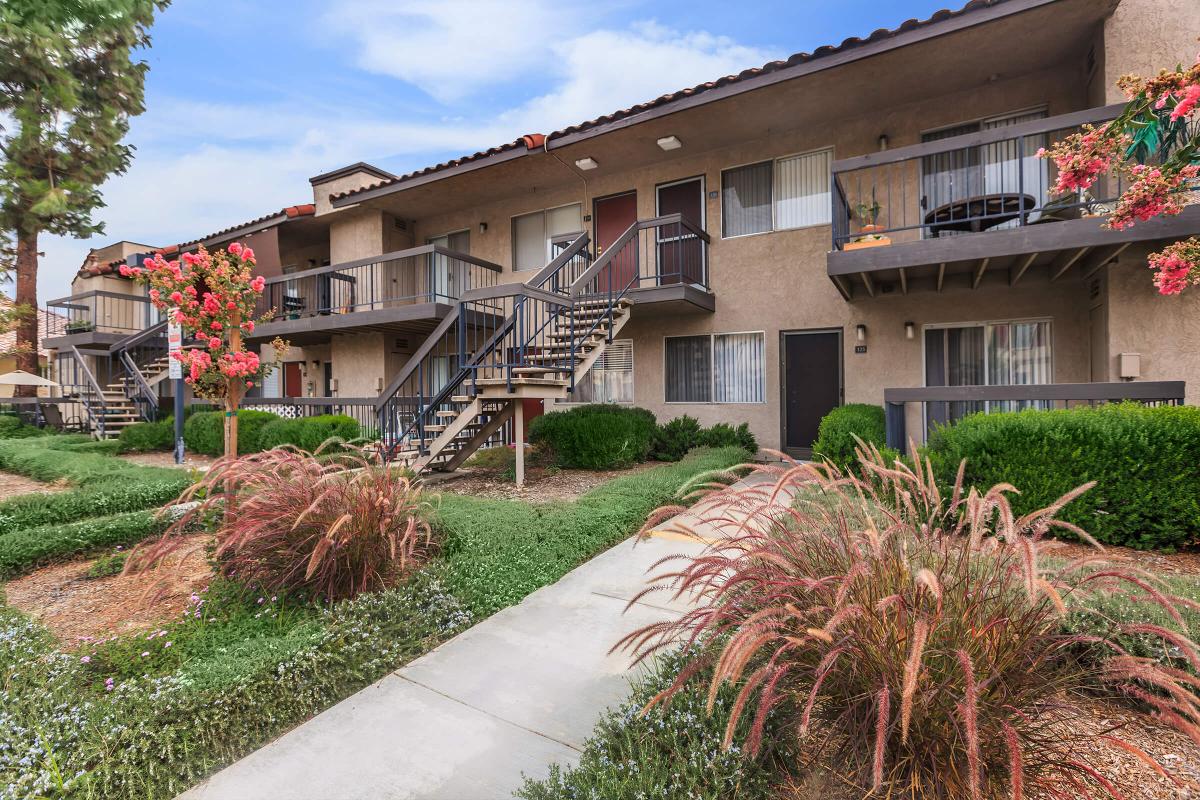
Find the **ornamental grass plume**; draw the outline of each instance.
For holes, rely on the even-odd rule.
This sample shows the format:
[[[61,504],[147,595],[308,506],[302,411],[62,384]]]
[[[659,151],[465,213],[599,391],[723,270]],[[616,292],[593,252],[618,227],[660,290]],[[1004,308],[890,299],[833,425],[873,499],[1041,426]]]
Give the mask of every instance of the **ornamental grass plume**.
[[[726,681],[740,687],[724,740],[728,748],[741,715],[752,715],[746,750],[759,751],[768,715],[787,715],[784,727],[809,740],[864,793],[923,798],[989,798],[1122,796],[1081,753],[1078,700],[1086,693],[1134,700],[1156,722],[1179,730],[1200,745],[1200,681],[1177,666],[1130,655],[1116,643],[1118,633],[1158,636],[1192,664],[1200,663],[1200,649],[1180,631],[1154,626],[1101,625],[1103,636],[1065,633],[1064,613],[1087,613],[1086,598],[1096,593],[1122,593],[1163,607],[1179,622],[1179,603],[1150,575],[1107,565],[1098,543],[1096,554],[1053,566],[1041,557],[1047,535],[1058,529],[1091,542],[1091,536],[1055,515],[1091,485],[1082,486],[1042,509],[1016,519],[1007,500],[1011,485],[963,491],[961,465],[956,483],[945,496],[935,483],[930,464],[889,463],[859,442],[860,475],[843,474],[830,465],[757,466],[761,481],[713,491],[695,508],[699,524],[677,523],[678,530],[722,536],[697,556],[674,556],[659,563],[683,562],[657,576],[643,593],[664,591],[697,602],[683,617],[642,627],[617,643],[638,662],[678,645],[701,645],[670,686],[646,705],[645,713],[669,701],[699,674],[711,669],[710,700]],[[1165,774],[1165,770],[1143,751],[1106,729],[1108,740]]]
[[[156,542],[133,551],[126,564],[127,572],[162,563],[188,542],[178,534],[200,523],[215,520],[215,560],[219,573],[244,585],[258,587],[266,593],[289,592],[335,601],[394,586],[428,558],[434,546],[427,518],[431,507],[417,482],[401,470],[373,463],[360,455],[343,451],[315,455],[289,445],[251,455],[217,460],[201,481],[185,490],[178,502],[197,501]]]

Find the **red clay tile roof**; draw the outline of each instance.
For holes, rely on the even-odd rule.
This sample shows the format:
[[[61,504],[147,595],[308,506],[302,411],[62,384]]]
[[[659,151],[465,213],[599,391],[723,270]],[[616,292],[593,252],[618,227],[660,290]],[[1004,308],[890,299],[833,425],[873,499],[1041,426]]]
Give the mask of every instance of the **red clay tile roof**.
[[[573,125],[547,134],[529,134],[516,141],[362,187],[330,195],[330,200],[339,200],[383,187],[401,183],[423,176],[511,151],[524,145],[527,150],[543,149],[549,140],[584,131],[638,115],[720,87],[753,79],[915,30],[946,21],[976,11],[1001,5],[1012,0],[971,0],[958,10],[942,9],[923,20],[909,19],[894,29],[880,28],[865,38],[849,37],[840,44],[822,46],[810,53],[797,53],[784,60],[778,60],[709,82],[663,95],[653,100]]]
[[[290,220],[315,214],[315,204],[308,203],[290,206],[250,221],[244,222],[190,241],[161,248],[155,248],[150,252],[160,252],[167,256],[176,254],[183,248],[212,240],[241,229],[266,223],[277,224]],[[120,266],[126,263],[126,259],[122,258],[102,264],[92,264],[85,262],[77,272],[77,277],[91,277],[105,275],[118,275]]]
[[[37,312],[39,352],[42,356],[48,356],[48,352],[41,345],[45,338],[64,335],[68,320],[67,317],[57,312],[42,308]],[[16,349],[17,343],[17,334],[15,330],[0,333],[0,352],[10,352]],[[0,292],[0,309],[8,309],[15,305],[13,299]]]

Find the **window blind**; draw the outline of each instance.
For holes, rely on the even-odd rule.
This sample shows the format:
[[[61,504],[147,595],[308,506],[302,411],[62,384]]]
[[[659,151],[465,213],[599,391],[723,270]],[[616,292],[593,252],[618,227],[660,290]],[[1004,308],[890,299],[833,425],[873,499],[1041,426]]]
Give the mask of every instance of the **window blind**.
[[[831,211],[830,177],[831,173],[831,151],[824,150],[780,159],[775,162],[775,229],[780,230],[829,223]]]
[[[764,335],[760,333],[737,334],[715,335],[713,343],[714,385],[714,401],[718,403],[763,403],[764,387]]]
[[[626,339],[613,341],[590,368],[577,382],[571,402],[588,403],[634,403],[633,366],[633,340]]]
[[[513,257],[513,270],[539,269],[546,264],[545,256],[547,236],[546,231],[546,219],[543,210],[516,217],[512,221]]]
[[[723,236],[728,237],[764,232],[772,230],[772,188],[773,166],[771,161],[725,170],[722,174],[722,220]]]
[[[710,335],[685,337],[668,337],[665,341],[665,378],[667,402],[689,402],[706,403],[712,400],[712,343]]]

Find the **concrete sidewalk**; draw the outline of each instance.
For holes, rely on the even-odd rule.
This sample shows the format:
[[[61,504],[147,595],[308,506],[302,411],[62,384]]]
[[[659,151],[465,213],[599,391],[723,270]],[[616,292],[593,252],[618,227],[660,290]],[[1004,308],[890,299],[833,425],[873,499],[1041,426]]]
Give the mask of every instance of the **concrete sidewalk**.
[[[573,764],[602,711],[628,697],[628,655],[607,655],[608,648],[632,629],[679,614],[684,605],[653,595],[622,613],[627,601],[645,586],[646,570],[666,554],[699,552],[703,545],[670,534],[636,542],[627,539],[516,605],[498,613],[403,668],[331,708],[180,796],[185,800],[398,800],[402,799],[495,800],[509,797],[522,784],[522,775],[544,778],[551,763]]]

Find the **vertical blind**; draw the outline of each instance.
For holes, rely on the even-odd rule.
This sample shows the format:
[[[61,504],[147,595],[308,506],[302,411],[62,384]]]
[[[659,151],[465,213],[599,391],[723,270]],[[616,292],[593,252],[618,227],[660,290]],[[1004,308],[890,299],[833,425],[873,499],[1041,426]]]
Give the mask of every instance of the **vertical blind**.
[[[775,228],[778,230],[830,223],[831,210],[830,178],[831,172],[831,151],[824,150],[780,159],[775,162]]]
[[[558,236],[582,232],[582,205],[577,203],[550,209],[546,209],[512,218],[513,269],[518,270],[540,269],[550,261],[550,240]]]
[[[764,395],[765,336],[761,333],[741,333],[667,338],[665,349],[665,378],[667,402],[722,403],[762,403]]]
[[[730,237],[768,231],[772,230],[772,189],[773,167],[770,161],[723,171],[722,176],[722,222],[723,236]]]
[[[572,402],[589,403],[634,403],[633,366],[633,340],[613,340],[588,371],[577,381]]]

